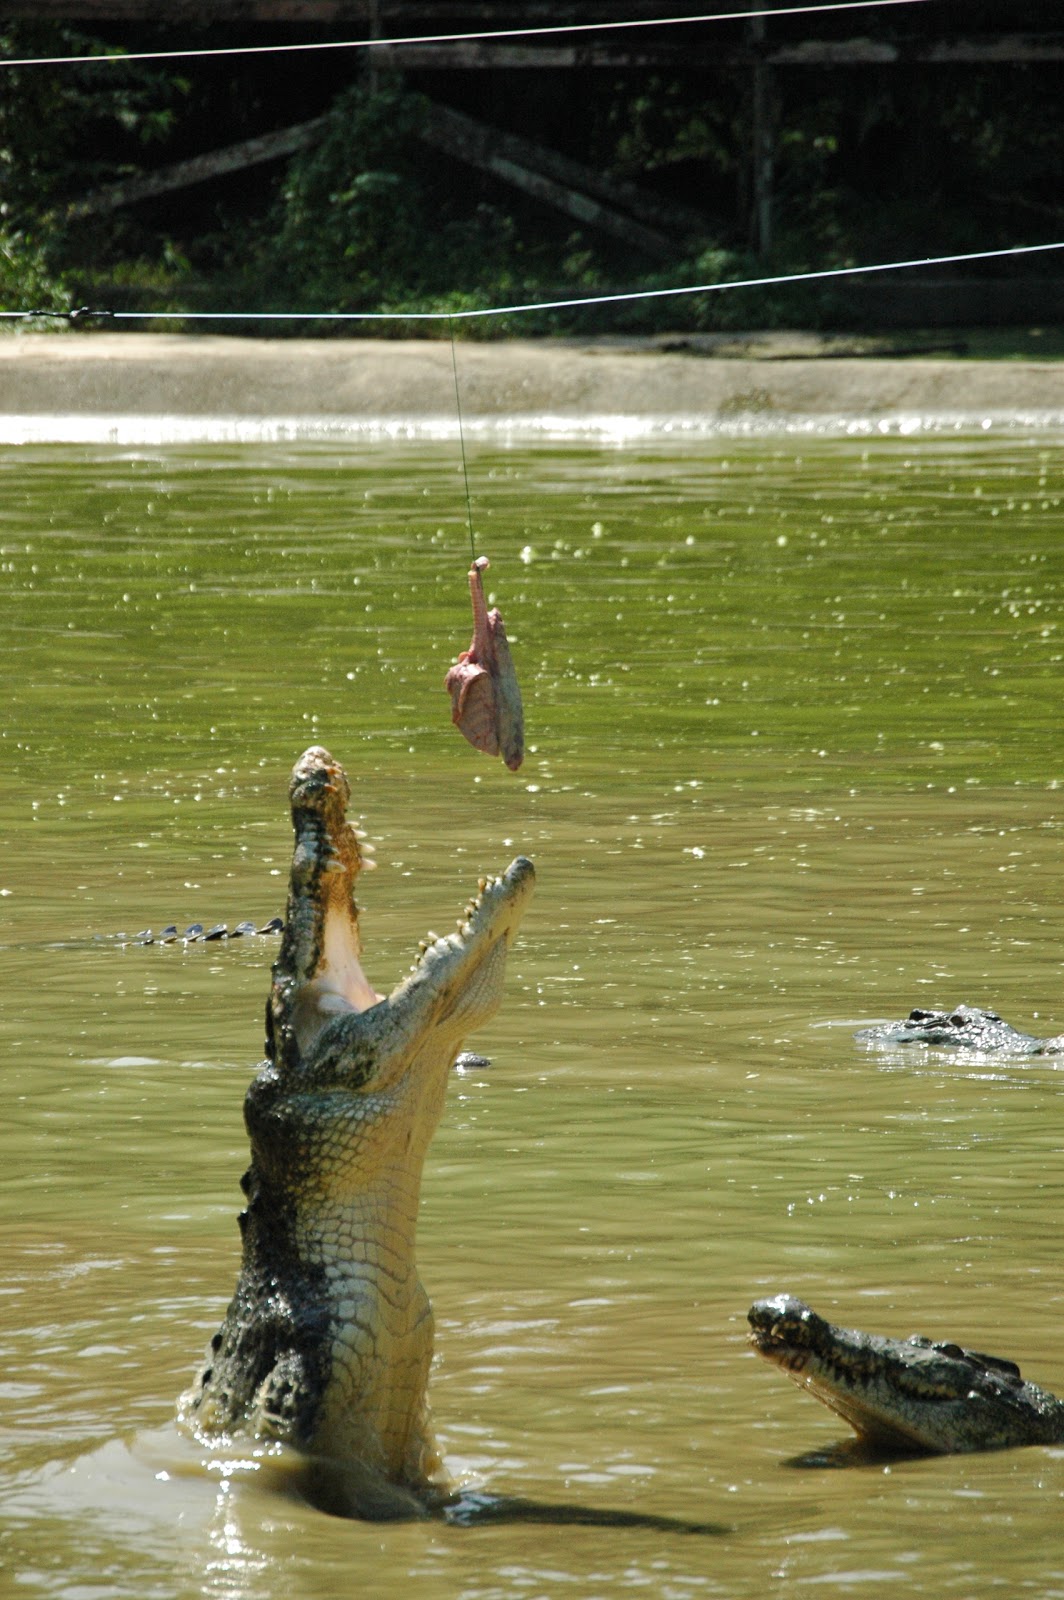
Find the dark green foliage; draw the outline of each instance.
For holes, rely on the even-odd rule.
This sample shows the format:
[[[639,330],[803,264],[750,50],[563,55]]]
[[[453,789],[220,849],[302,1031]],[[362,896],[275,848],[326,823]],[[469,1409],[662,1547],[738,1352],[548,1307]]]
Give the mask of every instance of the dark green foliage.
[[[682,286],[1049,240],[1064,236],[1064,123],[1053,114],[1052,65],[800,67],[775,71],[769,88],[775,144],[770,255],[751,254],[751,73],[708,66],[652,71],[433,75],[431,95],[683,205],[703,219],[666,266],[435,150],[420,137],[426,101],[400,82],[350,77],[352,58],[330,58],[331,80],[306,58],[244,58],[151,68],[113,59],[65,69],[11,68],[0,85],[0,306],[18,307],[86,302],[142,310],[175,306],[216,311],[446,311]],[[837,286],[830,284],[659,299],[462,323],[466,335],[617,332],[830,324],[837,315]],[[301,155],[87,221],[67,221],[66,204],[103,183],[321,113],[327,116],[321,141]],[[0,26],[0,54],[115,53],[115,46],[52,24]],[[947,27],[937,8],[922,9],[905,26],[936,36]],[[986,2],[965,23],[992,31],[1006,23]],[[381,323],[360,331],[430,334],[433,325]],[[898,23],[866,18],[887,39]],[[233,42],[208,26],[202,43]],[[148,44],[175,42],[153,29]]]
[[[275,284],[275,299],[290,301],[292,296],[308,310],[374,308],[385,286],[416,291],[432,268],[435,251],[425,251],[424,242],[432,233],[424,179],[417,160],[416,132],[422,110],[417,99],[390,88],[372,94],[357,87],[341,95],[328,115],[325,133],[316,146],[290,163],[272,219],[254,264],[255,275]]]
[[[178,104],[188,85],[181,77],[123,61],[121,51],[58,25],[9,22],[0,26],[0,58],[17,59],[39,55],[96,55],[100,62],[62,67],[4,67],[0,84],[0,177],[4,211],[18,222],[76,198],[90,187],[121,175],[129,154],[139,154],[147,144],[164,143],[175,126]]]
[[[77,254],[77,244],[68,238],[63,219],[66,206],[95,185],[116,178],[132,168],[123,153],[166,140],[175,123],[175,106],[187,86],[175,73],[161,74],[122,60],[122,52],[64,26],[11,21],[0,26],[0,59],[15,60],[37,56],[96,55],[100,62],[59,68],[14,65],[0,70],[0,309],[59,309],[72,305],[67,273]]]
[[[0,222],[0,309],[27,311],[63,311],[71,306],[71,298],[61,276],[50,268],[41,247],[33,237]]]
[[[341,94],[330,111],[324,135],[312,150],[291,160],[271,215],[250,254],[240,293],[242,302],[314,311],[403,310],[461,311],[474,305],[536,300],[546,283],[559,295],[591,292],[599,283],[591,251],[584,251],[551,216],[523,229],[519,197],[491,194],[468,168],[457,168],[418,137],[425,113],[424,99],[393,81],[376,85],[361,83]],[[409,328],[385,325],[380,333],[409,332]],[[519,215],[501,209],[504,197]]]

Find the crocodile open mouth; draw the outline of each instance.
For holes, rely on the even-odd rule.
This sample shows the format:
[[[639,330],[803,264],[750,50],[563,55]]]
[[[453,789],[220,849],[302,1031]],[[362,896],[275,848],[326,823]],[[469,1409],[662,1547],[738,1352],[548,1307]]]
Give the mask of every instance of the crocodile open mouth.
[[[387,1003],[398,1010],[419,995],[433,994],[433,1006],[424,1015],[425,1026],[456,1021],[471,1025],[494,1010],[501,996],[506,954],[536,877],[531,862],[520,856],[501,875],[480,878],[477,894],[467,903],[451,934],[430,933],[422,942],[411,972],[387,995],[378,991],[364,972],[355,885],[370,849],[345,817],[351,789],[343,769],[322,746],[308,748],[294,769],[290,790],[296,845],[283,941],[275,971],[274,1004],[288,1013],[291,1033],[301,1054],[311,1050],[324,1029],[343,1014],[361,1014]]]

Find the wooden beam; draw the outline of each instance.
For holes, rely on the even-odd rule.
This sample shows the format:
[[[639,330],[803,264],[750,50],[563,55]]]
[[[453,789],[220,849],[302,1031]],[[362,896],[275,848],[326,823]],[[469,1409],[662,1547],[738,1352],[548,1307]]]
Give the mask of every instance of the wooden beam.
[[[226,25],[249,23],[304,23],[309,25],[338,22],[364,24],[368,15],[365,0],[162,0],[162,4],[149,0],[0,0],[0,21],[16,18],[58,22],[75,21],[81,24],[148,21],[163,26],[190,22]]]
[[[1064,60],[1064,33],[1059,33],[1017,34],[939,40],[911,39],[890,43],[868,39],[837,41],[811,41],[770,47],[765,57],[769,64],[781,66],[865,65],[882,64],[915,65],[985,64]]]
[[[535,41],[527,43],[489,40],[446,43],[391,44],[384,40],[372,48],[372,55],[381,63],[402,71],[505,70],[545,70],[600,69],[619,70],[669,66],[680,70],[693,64],[689,54],[674,46],[618,44],[589,41],[563,44]]]
[[[527,166],[569,189],[598,200],[617,211],[628,214],[651,228],[694,238],[706,232],[705,218],[692,208],[654,194],[632,182],[613,176],[539,143],[477,122],[468,115],[429,101],[427,138],[441,146],[449,139],[451,152],[466,160],[468,150],[476,153],[475,165],[482,166],[494,154]]]
[[[403,71],[629,69],[670,66],[673,70],[800,66],[925,65],[1034,63],[1064,60],[1064,33],[947,40],[910,39],[901,43],[864,39],[807,41],[758,47],[747,44],[709,44],[693,37],[681,44],[674,42],[621,43],[603,39],[553,44],[545,40],[528,42],[487,40],[413,44],[383,43],[373,47],[374,55]]]
[[[663,233],[624,212],[624,208],[677,226],[683,234],[701,232],[701,219],[694,213],[651,196],[635,186],[620,182],[531,141],[490,128],[448,108],[430,103],[422,137],[429,143],[466,162],[487,171],[586,224],[660,259],[676,255],[676,244]],[[313,143],[319,137],[327,119],[318,118],[228,146],[95,190],[69,207],[68,215],[73,219],[102,214],[258,164],[284,158]]]
[[[289,156],[313,142],[324,126],[326,118],[319,118],[247,140],[113,184],[92,192],[68,208],[70,218],[105,214],[131,204],[255,165]]]
[[[678,254],[674,241],[595,198],[589,191],[603,192],[603,176],[532,141],[492,128],[453,110],[433,103],[420,135],[428,142],[449,154],[495,176],[581,222],[657,258],[668,259]]]
[[[166,25],[191,18],[224,25],[245,22],[366,22],[370,16],[369,0],[0,0],[0,19],[104,21],[134,20]],[[579,0],[579,16],[565,0],[466,0],[460,5],[453,0],[380,0],[381,23],[393,33],[413,30],[413,25],[436,25],[441,32],[456,31],[456,22],[464,29],[559,25],[576,21],[590,23],[672,16],[676,10],[672,0],[620,0]],[[742,0],[733,0],[739,10]]]

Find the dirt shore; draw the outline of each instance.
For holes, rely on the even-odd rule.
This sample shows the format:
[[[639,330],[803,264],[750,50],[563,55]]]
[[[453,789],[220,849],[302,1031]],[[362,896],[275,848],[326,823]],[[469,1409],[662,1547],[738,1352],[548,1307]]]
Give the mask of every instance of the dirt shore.
[[[706,419],[817,417],[881,419],[936,415],[978,420],[1019,416],[1064,423],[1064,361],[999,362],[919,356],[900,359],[833,353],[832,342],[782,334],[744,346],[740,340],[654,341],[633,345],[538,342],[460,343],[456,349],[463,415],[467,420],[552,418],[577,424],[599,417],[692,417]],[[67,334],[20,333],[0,339],[0,414],[16,417],[115,415],[255,418],[454,419],[455,395],[450,345],[444,341],[270,340],[78,331]]]

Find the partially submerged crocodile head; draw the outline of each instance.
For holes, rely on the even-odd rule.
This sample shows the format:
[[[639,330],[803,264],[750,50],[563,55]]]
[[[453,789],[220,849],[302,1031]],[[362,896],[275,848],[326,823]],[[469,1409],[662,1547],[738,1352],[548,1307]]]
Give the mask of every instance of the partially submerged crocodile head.
[[[1023,1055],[1043,1055],[1064,1053],[1064,1036],[1044,1039],[1018,1031],[993,1011],[962,1004],[947,1010],[914,1008],[905,1020],[875,1025],[859,1030],[856,1036],[861,1042],[882,1048],[918,1044],[934,1047],[985,1053]]]
[[[831,1325],[799,1299],[783,1294],[754,1303],[748,1314],[751,1343],[759,1353],[850,1424],[861,1440],[876,1449],[897,1452],[959,1453],[1064,1441],[1064,1403],[1023,1378],[1014,1362],[916,1336],[901,1341]]]
[[[411,974],[384,999],[363,973],[354,884],[363,862],[357,837],[344,817],[350,790],[343,770],[324,749],[314,746],[297,763],[289,786],[295,842],[285,927],[267,1008],[267,1059],[247,1091],[244,1107],[252,1160],[244,1179],[243,1258],[236,1291],[199,1381],[181,1402],[182,1419],[201,1437],[247,1435],[297,1446],[317,1467],[313,1493],[319,1504],[342,1514],[372,1517],[421,1515],[448,1492],[429,1423],[426,1392],[433,1347],[433,1314],[415,1265],[415,1234],[423,1160],[442,1110],[448,1075],[465,1034],[489,1020],[500,1004],[506,957],[533,889],[531,862],[518,857],[500,878],[484,879],[453,933],[427,942]]]

